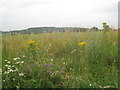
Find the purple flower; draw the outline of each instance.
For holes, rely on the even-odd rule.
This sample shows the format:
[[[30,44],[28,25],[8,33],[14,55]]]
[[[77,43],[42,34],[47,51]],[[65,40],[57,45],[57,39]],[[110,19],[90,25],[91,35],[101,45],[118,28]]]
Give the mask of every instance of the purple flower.
[[[63,70],[63,68],[60,68],[60,70]]]
[[[45,64],[46,67],[53,66],[55,65],[52,64]]]
[[[52,64],[50,64],[50,66],[55,66]]]
[[[51,66],[49,64],[45,64],[46,67]]]

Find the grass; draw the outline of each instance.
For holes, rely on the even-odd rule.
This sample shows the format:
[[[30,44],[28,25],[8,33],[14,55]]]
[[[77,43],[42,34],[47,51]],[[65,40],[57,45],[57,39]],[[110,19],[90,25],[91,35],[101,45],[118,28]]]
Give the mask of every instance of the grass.
[[[106,32],[106,34],[104,37],[104,32],[100,31],[96,32],[69,32],[59,33],[55,32],[51,33],[31,34],[27,34],[21,35],[20,34],[14,35],[3,35],[2,38],[2,49],[3,81],[3,88],[118,88],[118,36],[117,31],[112,31]],[[86,44],[81,46],[77,45],[82,42],[86,42]],[[30,41],[35,41],[35,43],[31,44],[30,45]]]
[[[2,34],[0,32],[0,90],[2,87]]]

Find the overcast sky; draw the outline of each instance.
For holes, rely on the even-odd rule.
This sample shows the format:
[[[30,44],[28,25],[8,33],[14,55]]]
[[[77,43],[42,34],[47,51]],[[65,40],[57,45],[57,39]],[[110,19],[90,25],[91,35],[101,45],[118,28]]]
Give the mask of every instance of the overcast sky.
[[[102,22],[107,22],[111,27],[116,28],[117,28],[118,24],[118,1],[120,0],[0,0],[0,30],[16,30],[23,29],[31,27],[50,26],[62,26],[85,27],[89,27],[96,26],[100,28],[102,27]]]

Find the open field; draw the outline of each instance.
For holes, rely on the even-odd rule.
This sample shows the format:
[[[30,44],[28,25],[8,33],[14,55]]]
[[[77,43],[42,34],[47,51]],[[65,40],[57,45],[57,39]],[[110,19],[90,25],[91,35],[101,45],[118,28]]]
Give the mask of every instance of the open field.
[[[71,32],[51,33],[31,34],[27,34],[19,35],[21,34],[13,35],[3,35],[2,38],[2,49],[3,81],[3,88],[14,88],[12,87],[21,88],[54,88],[107,88],[117,88],[118,86],[118,32],[116,31],[110,31],[105,33],[101,31],[96,31],[98,32]]]

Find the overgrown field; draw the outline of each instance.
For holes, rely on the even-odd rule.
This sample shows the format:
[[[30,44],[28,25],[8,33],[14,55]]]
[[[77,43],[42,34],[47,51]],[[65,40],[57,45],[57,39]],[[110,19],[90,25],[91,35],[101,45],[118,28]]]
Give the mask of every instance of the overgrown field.
[[[117,88],[118,86],[118,32],[116,31],[110,31],[105,33],[101,31],[96,31],[98,32],[67,32],[51,33],[31,34],[27,34],[19,35],[21,34],[13,35],[3,35],[2,38],[2,51],[3,79],[3,88]]]

